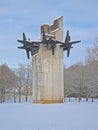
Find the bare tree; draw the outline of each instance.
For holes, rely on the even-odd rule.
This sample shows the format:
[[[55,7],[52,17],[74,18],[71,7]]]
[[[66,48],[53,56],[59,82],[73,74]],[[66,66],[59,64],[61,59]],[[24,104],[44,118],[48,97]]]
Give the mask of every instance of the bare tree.
[[[16,88],[17,78],[17,77],[13,71],[5,64],[4,64],[0,66],[0,85],[1,99],[1,103],[5,101],[5,99],[6,93]]]
[[[65,95],[70,96],[78,96],[79,95],[79,91],[80,79],[80,67],[78,62],[77,64],[73,65],[70,67],[66,69],[65,76],[66,80],[65,78],[66,82],[66,87],[65,85],[66,92],[67,94]]]
[[[83,64],[80,60],[80,62],[73,65],[68,68],[66,68],[64,74],[65,74],[64,78],[65,76],[64,82],[65,80],[64,86],[65,84],[64,88],[65,86],[65,91],[64,91],[66,96],[71,97],[69,96],[75,97],[79,96],[78,100],[79,99],[78,101],[82,100],[81,99],[81,97],[85,97],[86,99],[86,101],[88,101],[88,97],[91,97],[93,102],[93,97],[98,97],[98,38],[95,44],[94,44],[92,48],[90,48],[88,47],[86,51],[86,57],[85,64]]]
[[[89,93],[90,91],[90,95],[92,98],[97,96],[98,94],[98,40],[96,40],[96,42],[93,46],[92,48],[87,48],[86,60],[86,64],[87,70],[86,68],[87,73],[87,77],[86,75],[87,80],[86,83],[88,87],[89,85],[89,91],[90,89]],[[93,99],[92,100],[93,102]]]
[[[27,65],[26,68],[26,75],[25,79],[26,77],[25,81],[26,80],[25,93],[25,101],[28,101],[28,97],[30,88],[32,85],[32,66],[31,65]]]
[[[21,98],[21,88],[24,86],[25,82],[25,66],[23,64],[19,64],[19,66],[17,70],[18,82],[17,81],[18,89],[19,99],[19,103],[20,103],[22,99]]]
[[[21,96],[24,95],[25,95],[25,101],[28,101],[28,98],[29,90],[32,85],[32,69],[31,65],[26,65],[20,64],[17,70],[18,82],[18,88],[19,98],[19,102],[21,102]]]

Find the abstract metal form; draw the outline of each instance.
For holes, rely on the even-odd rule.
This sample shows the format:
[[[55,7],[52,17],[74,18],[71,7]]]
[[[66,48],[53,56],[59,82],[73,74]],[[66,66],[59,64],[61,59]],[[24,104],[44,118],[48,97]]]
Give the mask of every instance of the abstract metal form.
[[[19,42],[23,44],[23,46],[21,47],[17,47],[20,49],[25,49],[27,54],[27,58],[29,59],[30,58],[29,53],[30,52],[31,52],[31,56],[35,55],[37,52],[38,54],[38,52],[40,45],[41,44],[46,45],[47,49],[51,49],[52,51],[52,55],[54,55],[55,47],[56,49],[56,44],[60,44],[60,47],[64,48],[63,49],[63,51],[67,51],[67,57],[69,57],[70,51],[70,50],[72,47],[73,49],[72,44],[75,44],[81,42],[80,40],[78,41],[71,41],[71,38],[69,34],[69,30],[67,30],[66,37],[65,38],[65,42],[60,41],[56,40],[55,40],[51,35],[48,39],[45,33],[44,28],[41,30],[43,30],[42,33],[42,40],[37,42],[35,41],[31,41],[31,43],[29,39],[28,42],[25,35],[25,33],[23,33],[23,40],[16,40]]]

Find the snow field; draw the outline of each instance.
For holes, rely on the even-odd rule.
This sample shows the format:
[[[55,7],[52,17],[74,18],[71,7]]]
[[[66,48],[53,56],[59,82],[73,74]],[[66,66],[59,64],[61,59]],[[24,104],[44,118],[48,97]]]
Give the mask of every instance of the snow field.
[[[89,99],[89,102],[85,102],[83,99],[80,103],[71,99],[70,103],[69,101],[68,103],[68,98],[65,103],[61,104],[34,104],[30,102],[26,103],[6,103],[0,104],[0,130],[98,130],[98,100],[96,100],[93,102],[92,103]]]

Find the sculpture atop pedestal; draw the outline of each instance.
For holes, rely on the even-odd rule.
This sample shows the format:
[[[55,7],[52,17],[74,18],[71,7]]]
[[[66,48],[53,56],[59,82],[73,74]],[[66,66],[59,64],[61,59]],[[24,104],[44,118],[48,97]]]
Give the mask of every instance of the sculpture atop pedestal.
[[[72,48],[72,44],[80,42],[81,41],[70,41],[69,31],[67,31],[65,42],[63,42],[63,17],[60,17],[54,21],[53,25],[49,25],[45,24],[41,26],[41,41],[35,42],[36,41],[29,42],[31,41],[27,40],[25,35],[23,32],[23,40],[19,40],[17,41],[23,43],[23,46],[18,48],[27,50],[26,51],[29,59],[29,53],[30,51],[32,56],[33,72],[33,91],[32,89],[33,97],[33,102],[36,103],[60,103],[64,102],[64,79],[63,68],[64,70],[63,61],[63,51],[66,50],[67,52],[67,56],[69,56],[70,50]]]

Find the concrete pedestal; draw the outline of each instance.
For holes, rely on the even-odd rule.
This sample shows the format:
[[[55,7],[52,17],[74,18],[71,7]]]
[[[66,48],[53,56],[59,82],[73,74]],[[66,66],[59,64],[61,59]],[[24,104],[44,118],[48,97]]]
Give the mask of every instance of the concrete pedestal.
[[[51,49],[47,49],[46,45],[41,44],[39,50],[37,54],[33,56],[33,90],[33,103],[60,103],[64,102],[64,79],[63,68],[64,70],[63,61],[63,50],[58,43],[57,45],[56,43],[56,49],[55,47],[54,55],[52,55],[52,51]],[[52,26],[46,25],[44,25],[45,31],[46,32],[54,35],[56,40],[62,40],[63,38],[63,19],[62,17],[54,21],[54,23]],[[58,29],[58,31],[54,31],[52,30]]]
[[[60,45],[57,45],[55,51],[54,55],[53,56],[51,50],[47,50],[47,48],[42,45],[41,46],[38,54],[33,57],[33,102],[36,103],[60,103],[64,101],[64,89],[63,68],[63,51],[61,47],[60,49]]]

